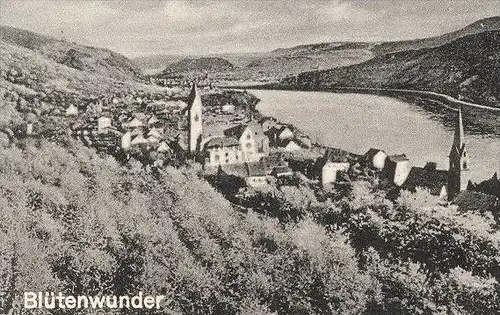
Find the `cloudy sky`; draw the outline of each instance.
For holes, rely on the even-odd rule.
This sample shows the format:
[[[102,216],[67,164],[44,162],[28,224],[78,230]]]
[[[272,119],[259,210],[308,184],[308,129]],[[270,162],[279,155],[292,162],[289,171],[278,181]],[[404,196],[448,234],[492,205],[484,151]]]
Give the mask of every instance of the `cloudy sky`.
[[[110,48],[131,57],[155,54],[201,54],[233,52],[265,51],[302,44],[329,41],[374,41],[418,38],[436,35],[455,30],[482,18],[500,15],[500,0],[392,0],[268,1],[253,0],[245,1],[159,1],[155,0],[115,1],[16,1],[0,0],[0,24],[22,28],[60,38],[63,34],[69,40],[88,45]]]

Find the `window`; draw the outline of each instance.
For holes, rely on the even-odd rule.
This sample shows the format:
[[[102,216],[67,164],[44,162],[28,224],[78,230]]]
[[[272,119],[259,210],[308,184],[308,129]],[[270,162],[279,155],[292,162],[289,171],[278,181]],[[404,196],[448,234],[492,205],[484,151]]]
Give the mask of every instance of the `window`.
[[[197,113],[194,118],[194,121],[197,122],[199,121],[199,116]]]
[[[218,154],[216,155],[215,156],[215,161],[218,162],[220,158]]]
[[[227,163],[225,164],[229,163],[229,159],[226,159],[225,163]]]
[[[251,138],[251,134],[249,132],[247,135],[247,139],[250,139]]]
[[[246,148],[250,149],[252,146],[252,144],[251,143],[247,143],[246,146]]]
[[[463,163],[463,169],[467,169],[467,163],[465,160]]]
[[[225,154],[226,158],[229,154],[227,151]]]

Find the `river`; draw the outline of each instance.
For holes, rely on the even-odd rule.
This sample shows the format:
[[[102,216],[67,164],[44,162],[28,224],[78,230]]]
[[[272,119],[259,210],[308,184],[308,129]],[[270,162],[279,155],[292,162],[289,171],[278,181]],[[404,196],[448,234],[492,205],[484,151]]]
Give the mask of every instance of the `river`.
[[[442,119],[444,115],[454,115],[453,110],[442,110],[438,113],[433,113],[419,106],[393,98],[378,95],[274,90],[248,90],[262,100],[256,107],[262,114],[275,117],[282,122],[292,124],[310,135],[312,140],[330,146],[361,154],[365,153],[370,148],[380,148],[391,154],[405,153],[413,165],[422,166],[429,161],[438,162],[438,168],[448,169],[448,156],[453,139],[453,126]],[[500,171],[500,135],[477,131],[477,128],[467,128],[467,117],[464,117],[465,125],[465,140],[470,160],[470,168],[469,175],[474,183],[490,178],[495,171]]]

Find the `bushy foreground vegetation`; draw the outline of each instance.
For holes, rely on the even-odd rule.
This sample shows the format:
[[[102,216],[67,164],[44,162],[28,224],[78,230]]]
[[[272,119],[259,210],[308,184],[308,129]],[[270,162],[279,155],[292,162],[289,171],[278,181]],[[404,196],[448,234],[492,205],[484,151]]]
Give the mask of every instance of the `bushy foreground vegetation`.
[[[373,184],[355,181],[350,189],[339,192],[332,190],[321,193],[303,185],[279,187],[275,193],[278,200],[266,215],[250,211],[244,214],[238,211],[206,182],[198,178],[193,168],[179,169],[145,170],[139,163],[121,167],[113,158],[99,157],[91,150],[69,142],[63,147],[42,141],[24,149],[10,148],[0,151],[0,287],[6,288],[8,302],[19,300],[23,291],[60,291],[70,294],[135,294],[139,291],[168,296],[161,314],[492,314],[500,305],[498,294],[499,233],[491,218],[460,214],[453,208],[440,207],[426,191],[404,195],[394,204],[375,191]],[[277,215],[286,211],[295,215]]]

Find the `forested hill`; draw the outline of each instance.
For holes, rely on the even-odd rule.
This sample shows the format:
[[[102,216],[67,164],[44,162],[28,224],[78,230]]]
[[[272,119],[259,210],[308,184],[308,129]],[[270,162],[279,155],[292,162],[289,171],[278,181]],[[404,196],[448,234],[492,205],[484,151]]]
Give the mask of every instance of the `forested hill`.
[[[438,36],[420,39],[400,41],[386,42],[374,45],[371,50],[377,55],[381,55],[391,53],[408,50],[414,50],[441,46],[463,37],[489,31],[500,30],[500,16],[495,16],[485,19],[479,20],[459,30]]]
[[[442,46],[433,48],[405,51],[379,56],[361,64],[329,70],[303,73],[297,76],[290,77],[282,81],[283,86],[305,89],[325,89],[337,87],[359,87],[412,89],[433,91],[456,97],[462,96],[465,100],[493,106],[500,106],[500,31],[490,31],[464,37]]]
[[[231,70],[234,66],[230,62],[223,58],[217,57],[202,57],[200,58],[185,58],[177,62],[175,62],[169,65],[163,70],[162,74],[181,73],[196,71],[197,72],[210,71],[215,72]]]
[[[39,54],[53,61],[82,71],[86,71],[117,79],[128,79],[136,77],[140,71],[134,63],[122,55],[107,49],[84,46],[62,39],[60,40],[28,31],[7,26],[0,26],[0,39],[2,43],[24,48],[31,51]]]

